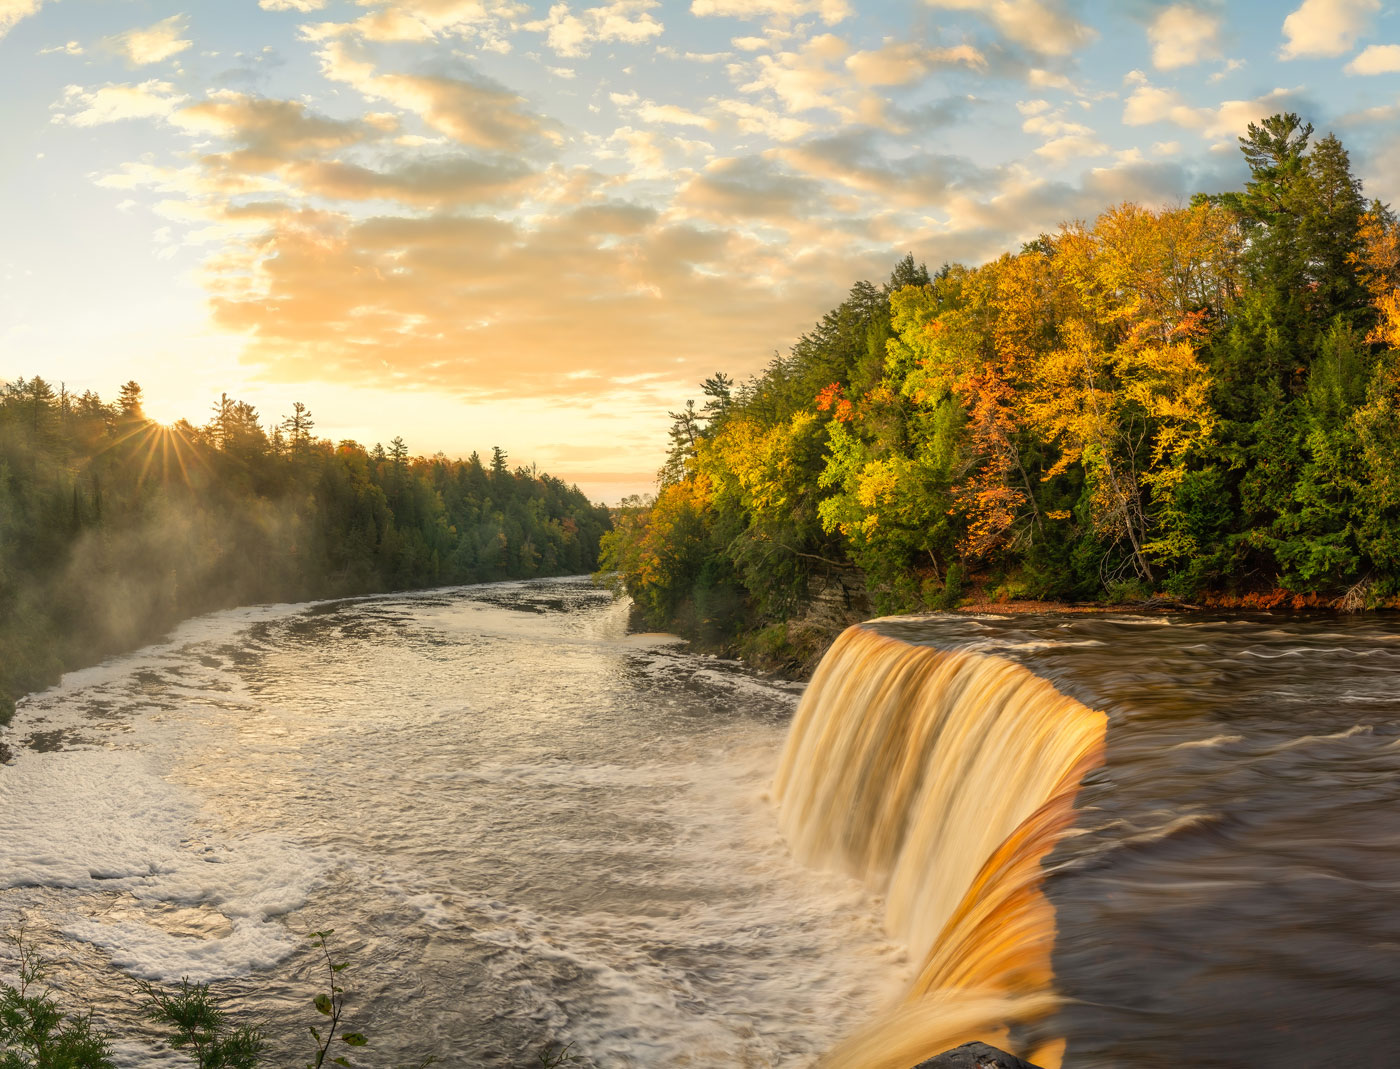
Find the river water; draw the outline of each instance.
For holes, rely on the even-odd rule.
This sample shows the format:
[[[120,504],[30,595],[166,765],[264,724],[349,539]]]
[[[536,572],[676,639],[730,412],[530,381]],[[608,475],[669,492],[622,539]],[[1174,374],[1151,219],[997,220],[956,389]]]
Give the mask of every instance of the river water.
[[[668,638],[625,634],[626,608],[581,579],[482,586],[306,606],[263,607],[217,614],[184,624],[166,644],[67,676],[60,686],[24,702],[7,737],[13,761],[0,767],[0,927],[24,927],[33,946],[62,964],[54,977],[71,1002],[84,1001],[118,1034],[124,1065],[159,1064],[137,1022],[135,978],[214,980],[235,1013],[269,1019],[279,1064],[304,1063],[322,969],[306,933],[329,927],[338,956],[350,960],[347,1024],[371,1038],[355,1064],[397,1067],[433,1054],[448,1066],[530,1066],[547,1042],[565,1043],[596,1066],[803,1066],[894,991],[900,953],[883,934],[877,914],[853,880],[802,868],[788,856],[765,794],[800,687],[760,681],[731,664],[691,654]]]
[[[869,1020],[909,1021],[952,1003],[908,993],[971,975],[1021,998],[1053,971],[1054,1007],[1012,1024],[1006,1042],[1083,1069],[1388,1064],[1400,1041],[1400,625],[1376,618],[950,617],[878,620],[803,704],[813,742],[782,754],[801,688],[765,681],[658,636],[627,635],[624,608],[580,580],[556,580],[228,612],[186,623],[167,643],[77,674],[20,706],[0,775],[0,928],[24,927],[35,947],[58,961],[55,983],[119,1032],[123,1065],[165,1065],[136,1022],[135,978],[213,980],[235,1010],[269,1020],[280,1064],[296,1063],[320,972],[307,932],[328,927],[348,969],[349,1023],[372,1039],[355,1064],[397,1066],[433,1053],[447,1066],[536,1066],[545,1043],[568,1043],[590,1065],[613,1067],[807,1066]],[[780,814],[788,830],[838,830],[807,853],[848,859],[810,868],[794,859],[769,792],[782,756],[787,793],[822,812]],[[879,850],[870,844],[810,773],[828,779],[883,821]],[[899,931],[926,927],[933,898],[959,945],[903,948]],[[1015,832],[992,872],[974,814],[995,811]],[[890,746],[923,730],[930,780]],[[925,882],[955,871],[970,892],[925,896]],[[909,715],[911,683],[948,689]],[[963,814],[957,828],[919,808],[930,798]],[[907,657],[909,645],[961,651],[936,662]],[[886,768],[899,768],[899,805],[883,798]],[[942,821],[940,844],[903,842]],[[1045,963],[1013,945],[1044,936]],[[821,752],[821,769],[793,769],[803,753]]]

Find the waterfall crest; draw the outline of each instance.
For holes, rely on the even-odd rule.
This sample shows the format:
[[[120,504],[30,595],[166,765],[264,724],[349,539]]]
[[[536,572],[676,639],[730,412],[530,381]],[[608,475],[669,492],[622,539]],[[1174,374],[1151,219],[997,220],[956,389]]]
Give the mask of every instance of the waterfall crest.
[[[1042,1018],[1055,1006],[1050,958],[1054,935],[1054,911],[1039,890],[1042,861],[1072,822],[1074,798],[1082,775],[1101,762],[1106,719],[1017,664],[983,654],[910,645],[857,625],[845,631],[822,661],[795,716],[773,786],[782,829],[799,858],[808,864],[845,870],[883,897],[888,933],[907,946],[917,970],[903,1002],[829,1054],[823,1066],[857,1069],[906,1069],[923,1058],[971,1037],[1007,1044],[1007,1028]],[[1044,1047],[1028,1052],[1045,1064],[1058,1061],[1057,1051]]]

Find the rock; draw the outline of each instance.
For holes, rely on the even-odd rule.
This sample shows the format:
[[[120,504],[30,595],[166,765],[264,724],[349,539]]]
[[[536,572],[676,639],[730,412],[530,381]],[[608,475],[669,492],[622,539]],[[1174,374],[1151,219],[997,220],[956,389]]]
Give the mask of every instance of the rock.
[[[1015,1056],[980,1042],[971,1042],[922,1062],[913,1069],[1040,1069],[1035,1066]]]

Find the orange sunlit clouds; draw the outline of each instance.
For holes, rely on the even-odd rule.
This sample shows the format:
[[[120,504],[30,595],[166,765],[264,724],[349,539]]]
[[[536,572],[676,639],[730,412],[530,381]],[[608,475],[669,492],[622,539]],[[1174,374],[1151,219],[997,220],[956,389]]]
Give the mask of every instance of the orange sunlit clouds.
[[[109,394],[127,377],[141,380],[154,415],[202,422],[222,391],[249,401],[273,422],[295,398],[317,409],[319,433],[374,442],[405,433],[415,451],[460,455],[499,444],[566,477],[645,489],[664,452],[667,416],[717,370],[743,378],[783,350],[863,277],[880,282],[906,251],[927,262],[976,261],[1127,198],[1157,205],[1239,183],[1234,135],[1263,110],[1301,109],[1323,128],[1331,98],[1369,192],[1393,198],[1386,161],[1400,75],[1379,59],[1400,35],[1396,15],[1347,1],[1346,31],[1315,56],[1298,43],[1302,16],[1251,0],[1223,13],[1180,4],[1111,13],[1057,0],[886,0],[858,7],[838,0],[608,0],[602,3],[502,0],[244,0],[236,6],[0,0],[0,90],[5,92],[0,318],[7,376],[38,373]]]

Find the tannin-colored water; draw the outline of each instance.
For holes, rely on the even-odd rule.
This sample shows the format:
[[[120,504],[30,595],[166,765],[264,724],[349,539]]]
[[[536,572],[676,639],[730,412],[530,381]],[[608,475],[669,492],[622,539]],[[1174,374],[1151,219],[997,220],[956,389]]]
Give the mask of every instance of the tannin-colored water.
[[[122,1066],[178,1065],[139,1020],[136,979],[211,979],[234,1012],[268,1020],[278,1062],[295,1063],[317,977],[306,932],[332,926],[348,959],[353,1025],[372,1037],[358,1064],[401,1064],[433,1053],[447,1066],[523,1067],[551,1040],[598,1067],[889,1067],[899,1069],[967,1037],[985,1038],[1063,1068],[1374,1065],[1400,1045],[1400,705],[1400,627],[1386,618],[928,617],[874,621],[845,634],[804,692],[624,627],[625,609],[580,580],[504,584],[325,604],[243,609],[190,622],[163,644],[78,674],[21,705],[0,771],[0,928],[20,927],[56,961],[56,990],[117,1032]]]

